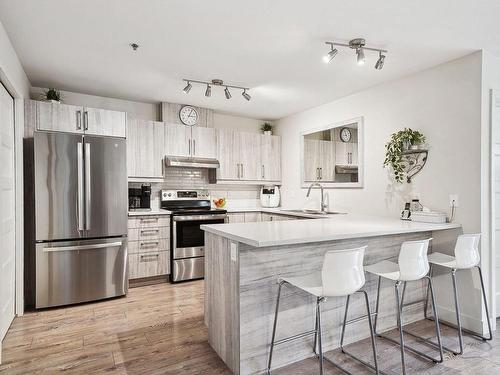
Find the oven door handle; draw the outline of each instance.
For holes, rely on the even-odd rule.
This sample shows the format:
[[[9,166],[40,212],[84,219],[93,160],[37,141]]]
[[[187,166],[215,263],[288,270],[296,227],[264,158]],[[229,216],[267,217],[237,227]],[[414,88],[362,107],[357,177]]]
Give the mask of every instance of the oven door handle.
[[[212,215],[197,215],[179,216],[175,216],[171,219],[174,221],[200,221],[217,220],[224,219],[228,216],[225,214],[214,214]]]

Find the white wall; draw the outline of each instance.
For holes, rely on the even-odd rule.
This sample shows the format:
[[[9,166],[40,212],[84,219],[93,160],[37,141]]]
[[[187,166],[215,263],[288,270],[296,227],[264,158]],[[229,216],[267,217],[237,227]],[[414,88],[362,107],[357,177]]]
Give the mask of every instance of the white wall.
[[[15,126],[16,192],[16,300],[16,314],[23,314],[24,310],[23,287],[23,255],[24,251],[23,230],[23,175],[22,171],[23,163],[22,140],[24,129],[24,107],[23,102],[24,98],[28,98],[31,85],[26,75],[15,51],[2,24],[0,22],[0,81],[4,84],[15,99]]]
[[[448,194],[459,193],[460,208],[455,219],[463,224],[466,231],[480,231],[480,195],[481,95],[481,53],[476,53],[396,81],[391,82],[291,116],[277,121],[277,133],[283,137],[283,200],[284,206],[301,206],[306,202],[305,190],[300,188],[300,132],[360,116],[364,116],[365,136],[365,186],[361,189],[329,189],[334,209],[360,213],[384,215],[397,217],[413,192],[419,192],[423,204],[433,209],[448,212],[449,208]],[[391,134],[405,127],[421,130],[427,137],[430,149],[427,165],[415,178],[412,184],[395,184],[382,167],[385,153],[384,146]],[[317,190],[315,200],[320,194]]]
[[[300,141],[299,132],[360,116],[364,116],[365,136],[365,187],[360,189],[328,189],[334,210],[398,217],[406,201],[410,199],[413,193],[420,193],[421,202],[433,210],[449,212],[449,194],[459,194],[459,206],[455,220],[463,225],[464,232],[481,232],[484,226],[481,194],[483,193],[481,171],[483,165],[481,146],[484,141],[482,130],[482,54],[478,52],[460,59],[446,63],[404,78],[377,86],[370,89],[280,120],[277,125],[277,133],[283,136],[283,198],[283,204],[287,206],[300,206],[306,203],[305,190],[300,188]],[[430,148],[427,164],[410,184],[398,184],[392,181],[382,166],[385,153],[384,146],[391,134],[405,127],[420,130],[426,135]],[[462,318],[465,328],[480,330],[485,321],[481,319],[481,304],[478,279],[469,272],[463,272],[459,277],[462,305]],[[454,314],[450,278],[447,274],[437,279],[436,284],[440,316],[446,320],[454,322]],[[452,252],[455,239],[448,236],[447,240],[436,238],[433,245],[440,251]],[[483,253],[488,251],[487,240],[482,243]],[[319,201],[319,191],[315,191],[314,200]]]
[[[260,126],[266,121],[238,116],[220,113],[214,112],[214,128],[228,128],[246,132],[260,132]]]

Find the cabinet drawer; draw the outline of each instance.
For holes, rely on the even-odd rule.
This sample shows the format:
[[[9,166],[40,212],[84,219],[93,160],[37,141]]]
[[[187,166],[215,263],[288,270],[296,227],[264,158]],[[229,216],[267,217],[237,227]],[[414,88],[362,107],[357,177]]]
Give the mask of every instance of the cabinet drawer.
[[[141,229],[137,228],[133,228],[128,230],[129,241],[152,241],[162,239],[166,239],[170,238],[170,227],[158,227],[154,228],[143,228]]]
[[[163,216],[154,216],[132,217],[128,217],[128,229],[135,228],[145,228],[170,226],[170,218],[167,214]]]
[[[169,258],[170,252],[166,251],[160,252],[152,252],[141,254],[129,254],[129,279],[151,277],[169,274],[169,269],[170,265]]]
[[[129,254],[140,253],[152,252],[161,251],[166,251],[170,249],[170,244],[169,239],[159,239],[155,240],[135,241],[128,241],[128,250]]]

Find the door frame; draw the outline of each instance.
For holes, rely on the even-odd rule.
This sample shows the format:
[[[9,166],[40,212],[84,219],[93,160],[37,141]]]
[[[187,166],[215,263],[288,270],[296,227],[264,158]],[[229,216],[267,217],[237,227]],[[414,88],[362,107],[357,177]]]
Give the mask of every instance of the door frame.
[[[24,124],[24,98],[14,87],[4,70],[0,66],[0,82],[7,90],[14,100],[14,130],[15,184],[15,315],[20,316],[24,315],[24,225],[23,208],[24,204],[23,181],[23,146]]]

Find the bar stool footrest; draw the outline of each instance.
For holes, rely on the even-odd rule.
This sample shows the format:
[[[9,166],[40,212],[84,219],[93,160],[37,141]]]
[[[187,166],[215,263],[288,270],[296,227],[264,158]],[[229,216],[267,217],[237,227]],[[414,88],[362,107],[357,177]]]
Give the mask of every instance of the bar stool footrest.
[[[437,359],[426,354],[412,347],[407,345],[403,345],[404,349],[409,351],[426,359],[435,363],[441,363],[442,361],[441,359]],[[385,335],[378,333],[377,332],[377,337],[379,337],[391,342],[396,345],[401,346],[400,342]]]
[[[301,338],[306,337],[310,335],[316,334],[316,330],[310,330],[312,331],[308,331],[291,336],[278,340],[275,341],[273,345],[275,346],[291,341]]]
[[[346,348],[341,348],[342,353],[348,356],[354,360],[369,368],[371,370],[375,372],[376,372],[375,366],[370,363],[363,360],[362,360],[346,350],[344,349]],[[324,357],[327,361],[337,367],[342,369],[344,371],[340,366],[336,364],[328,358]],[[389,375],[379,369],[378,372],[382,375]]]
[[[417,339],[423,343],[421,344],[424,344],[429,346],[435,349],[439,349],[439,345],[430,339],[420,336],[408,331],[404,330],[403,331],[404,333]],[[443,345],[442,344],[442,348],[447,351],[450,352],[455,355],[460,355],[461,353],[454,350]]]
[[[478,339],[480,339],[484,341],[488,341],[492,340],[493,337],[486,337],[482,335],[462,327],[462,332],[468,334],[466,335],[472,336]],[[459,330],[456,324],[445,322],[440,319],[439,320],[439,324],[442,325],[452,328]],[[429,316],[425,318],[431,321],[435,321],[434,317],[433,316]]]

